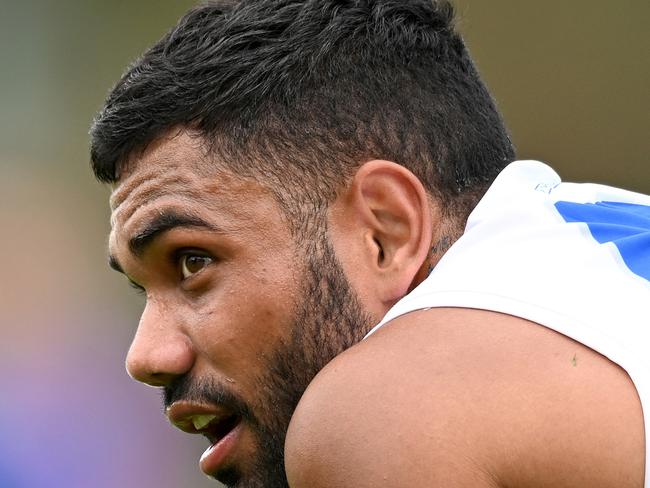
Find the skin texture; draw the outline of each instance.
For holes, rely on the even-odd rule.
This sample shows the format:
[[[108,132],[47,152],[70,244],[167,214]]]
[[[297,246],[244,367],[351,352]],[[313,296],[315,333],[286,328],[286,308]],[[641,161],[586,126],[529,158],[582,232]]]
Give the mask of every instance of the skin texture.
[[[448,221],[416,177],[403,167],[388,161],[365,162],[314,227],[317,233],[297,243],[271,192],[257,182],[224,173],[207,174],[200,142],[181,131],[160,140],[131,163],[112,195],[112,231],[109,245],[114,264],[146,291],[147,303],[127,359],[127,369],[136,380],[165,389],[167,405],[182,399],[227,408],[242,418],[243,432],[219,477],[235,487],[339,488],[390,487],[641,487],[643,483],[644,443],[641,405],[628,375],[604,357],[551,330],[514,317],[469,309],[435,309],[410,313],[393,321],[364,342],[360,339],[402,297],[419,283],[459,234],[462,223]],[[189,214],[194,224],[151,235],[152,223],[173,211]],[[188,253],[198,259],[197,273],[183,277],[183,259]]]
[[[591,350],[548,329],[517,318],[485,311],[456,309],[433,309],[410,313],[393,321],[368,339],[335,359],[312,382],[295,412],[287,438],[287,470],[291,488],[396,487],[638,487],[643,487],[644,445],[642,411],[630,378],[618,367]]]
[[[265,415],[265,409],[257,401],[258,381],[268,368],[267,359],[281,343],[290,341],[290,330],[279,325],[290,323],[299,282],[297,270],[284,266],[285,262],[294,260],[295,249],[283,235],[287,227],[265,192],[251,183],[230,181],[226,178],[207,180],[188,170],[202,158],[196,143],[185,136],[182,144],[177,138],[161,142],[136,163],[116,187],[111,200],[113,229],[109,241],[110,252],[130,280],[145,288],[147,301],[127,358],[127,369],[133,378],[153,386],[166,387],[167,403],[184,397],[202,403],[212,403],[213,399],[202,391],[219,389],[227,392],[258,415],[250,420],[230,464],[241,465],[244,473],[253,471],[252,459],[258,459],[259,434],[256,430],[257,425],[272,422]],[[177,228],[161,234],[141,256],[134,256],[127,241],[145,230],[153,219],[162,212],[189,211],[207,220],[216,230],[197,228]],[[174,254],[179,249],[197,249],[214,257],[215,263],[189,279],[183,281]],[[183,387],[178,383],[183,378],[192,378],[193,388]],[[184,389],[195,389],[192,395],[180,393]]]
[[[147,384],[164,388],[166,407],[187,403],[192,411],[205,408],[239,416],[242,427],[238,441],[219,470],[206,472],[227,484],[240,487],[287,487],[283,464],[284,438],[292,412],[311,379],[334,357],[358,342],[374,322],[358,303],[325,236],[324,222],[313,225],[315,235],[300,245],[292,240],[287,223],[271,193],[254,181],[239,179],[225,173],[205,172],[205,156],[198,141],[187,133],[174,132],[148,149],[122,177],[112,196],[113,226],[109,244],[112,264],[146,292],[147,303],[127,358],[127,368],[132,377]],[[188,266],[196,273],[184,277]]]

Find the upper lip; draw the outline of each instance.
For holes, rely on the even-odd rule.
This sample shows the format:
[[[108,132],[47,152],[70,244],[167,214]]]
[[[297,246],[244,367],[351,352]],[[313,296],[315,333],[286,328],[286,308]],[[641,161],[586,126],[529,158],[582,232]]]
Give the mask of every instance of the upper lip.
[[[216,436],[210,434],[219,429],[218,426],[236,417],[235,412],[222,406],[198,404],[184,401],[178,401],[166,408],[166,414],[170,422],[176,427],[185,432],[193,434],[205,434],[212,442]]]

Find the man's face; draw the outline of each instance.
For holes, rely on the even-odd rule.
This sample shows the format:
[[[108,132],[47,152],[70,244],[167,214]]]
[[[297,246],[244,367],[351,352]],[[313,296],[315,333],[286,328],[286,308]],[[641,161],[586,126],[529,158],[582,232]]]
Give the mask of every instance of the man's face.
[[[171,421],[185,431],[205,434],[211,445],[201,459],[201,469],[225,483],[237,487],[284,487],[283,446],[288,423],[300,397],[315,374],[335,356],[360,340],[371,321],[356,299],[328,241],[325,221],[318,222],[315,233],[303,242],[295,242],[285,218],[271,193],[258,183],[221,172],[208,175],[197,169],[205,158],[197,139],[182,133],[154,144],[121,178],[111,198],[112,224],[110,251],[113,266],[124,272],[133,283],[145,290],[147,301],[127,359],[127,369],[136,380],[164,388],[166,409]]]

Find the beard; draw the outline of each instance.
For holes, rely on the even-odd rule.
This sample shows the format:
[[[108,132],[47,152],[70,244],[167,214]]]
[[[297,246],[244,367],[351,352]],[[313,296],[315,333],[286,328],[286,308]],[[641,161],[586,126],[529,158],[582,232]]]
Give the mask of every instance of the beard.
[[[289,488],[284,467],[284,445],[289,422],[300,399],[309,384],[319,371],[336,356],[361,341],[373,322],[370,316],[364,311],[350,285],[330,243],[323,226],[319,226],[318,238],[303,241],[305,271],[303,275],[300,303],[295,303],[290,339],[279,344],[269,357],[266,370],[255,382],[259,393],[254,405],[250,405],[230,392],[225,386],[203,381],[194,381],[188,377],[182,377],[164,390],[165,406],[179,399],[190,399],[227,406],[251,427],[258,441],[256,454],[250,465],[245,467],[233,466],[225,468],[215,475],[219,481],[232,488]]]

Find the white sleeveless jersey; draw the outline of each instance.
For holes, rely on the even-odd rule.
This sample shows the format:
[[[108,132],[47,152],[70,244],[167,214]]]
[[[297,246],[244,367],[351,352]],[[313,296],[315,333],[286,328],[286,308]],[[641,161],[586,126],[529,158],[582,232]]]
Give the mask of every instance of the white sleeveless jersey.
[[[650,196],[601,185],[566,183],[547,165],[534,161],[517,161],[504,168],[469,217],[464,234],[445,254],[427,279],[395,305],[369,335],[389,321],[411,311],[436,307],[459,307],[489,310],[524,318],[559,332],[597,351],[625,369],[636,386],[644,412],[646,439],[650,439]],[[650,488],[650,449],[646,448],[646,488]]]

